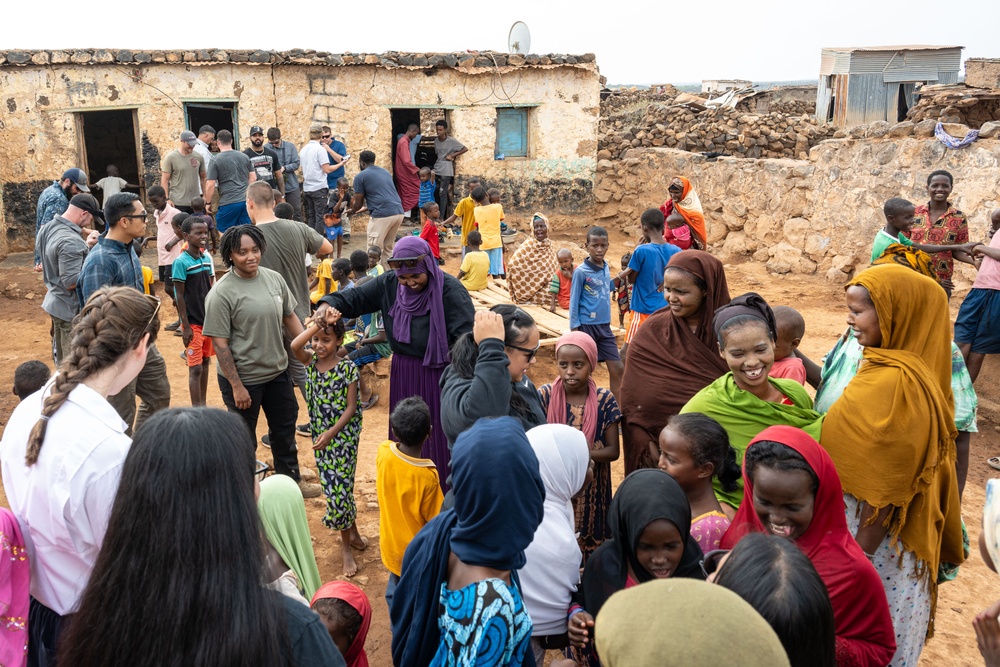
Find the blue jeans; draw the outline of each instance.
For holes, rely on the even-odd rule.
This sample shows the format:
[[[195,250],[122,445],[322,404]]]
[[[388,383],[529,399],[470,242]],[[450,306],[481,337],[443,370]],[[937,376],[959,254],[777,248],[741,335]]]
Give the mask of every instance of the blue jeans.
[[[400,577],[390,572],[385,593],[385,599],[390,610],[395,589],[399,583]]]

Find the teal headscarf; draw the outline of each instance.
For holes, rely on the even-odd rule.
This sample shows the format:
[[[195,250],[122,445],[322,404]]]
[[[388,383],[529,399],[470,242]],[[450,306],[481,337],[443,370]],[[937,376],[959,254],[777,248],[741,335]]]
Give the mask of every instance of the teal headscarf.
[[[310,600],[321,584],[305,512],[303,496],[296,482],[286,475],[277,474],[269,477],[260,483],[260,493],[258,508],[267,538],[297,577],[305,598]]]

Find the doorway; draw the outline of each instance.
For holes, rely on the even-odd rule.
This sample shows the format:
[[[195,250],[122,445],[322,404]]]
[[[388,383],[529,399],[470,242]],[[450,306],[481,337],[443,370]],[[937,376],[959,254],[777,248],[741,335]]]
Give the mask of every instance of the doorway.
[[[240,144],[238,132],[238,125],[237,102],[231,101],[206,101],[204,102],[190,102],[184,103],[184,108],[186,128],[197,135],[202,126],[209,125],[217,132],[224,129],[230,131],[234,137],[234,148],[238,148]]]
[[[400,136],[405,133],[410,124],[417,124],[420,128],[421,139],[417,147],[414,163],[418,168],[427,167],[433,168],[436,158],[436,153],[434,148],[435,132],[435,125],[437,120],[444,120],[450,123],[449,110],[440,108],[403,108],[390,110],[391,118],[391,142],[390,153],[392,164],[395,165],[395,155],[396,145]]]
[[[108,176],[108,167],[113,164],[118,168],[119,176],[130,184],[139,187],[129,187],[124,190],[135,192],[144,199],[144,180],[140,176],[139,155],[136,108],[80,112],[76,114],[81,166],[85,171],[91,185]],[[105,195],[102,189],[93,188],[92,192],[103,207]]]

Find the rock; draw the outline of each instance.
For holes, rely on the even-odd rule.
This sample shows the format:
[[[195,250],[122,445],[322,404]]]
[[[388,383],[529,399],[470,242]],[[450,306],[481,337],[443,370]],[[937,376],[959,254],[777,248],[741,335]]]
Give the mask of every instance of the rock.
[[[791,218],[784,223],[783,228],[783,237],[788,243],[797,248],[803,248],[805,244],[806,235],[814,230],[814,226],[809,220],[802,218]]]
[[[165,53],[166,62],[171,63],[175,63],[183,61],[183,53],[179,52],[171,51]]]
[[[937,124],[936,120],[928,119],[920,122],[915,125],[913,131],[913,136],[920,138],[929,138],[934,136],[935,129]]]
[[[33,54],[30,61],[34,64],[41,65],[48,64],[50,61],[50,54],[45,51],[38,51]]]
[[[148,63],[152,62],[152,54],[148,52],[139,52],[135,54],[135,61],[141,63]]]
[[[612,196],[611,191],[604,189],[594,189],[594,196],[596,203],[606,203],[610,201]]]
[[[892,126],[886,121],[875,121],[869,125],[865,136],[869,138],[880,138],[885,136],[889,131]]]
[[[7,60],[12,63],[17,64],[26,64],[32,60],[32,54],[28,52],[18,51],[9,51],[7,54]]]
[[[850,274],[844,272],[836,268],[830,268],[825,275],[825,279],[829,282],[839,285],[845,285],[850,279]]]
[[[598,160],[612,160],[612,153],[606,149],[602,149],[598,151],[597,156],[596,156]]]
[[[1000,138],[1000,122],[996,121],[990,121],[982,124],[979,136],[982,139],[987,139]]]
[[[887,135],[891,138],[900,138],[910,136],[913,132],[915,125],[912,121],[903,121],[893,125],[889,130]]]
[[[612,171],[614,168],[614,163],[609,159],[599,159],[597,165],[597,172]]]
[[[767,248],[761,248],[753,254],[753,258],[756,262],[765,263],[769,258],[769,253]]]
[[[67,63],[70,61],[70,54],[64,51],[58,50],[53,50],[50,55],[50,62],[54,64],[58,64]]]
[[[526,60],[523,54],[514,53],[509,55],[507,59],[509,65],[514,66],[521,66],[525,64]]]
[[[71,57],[71,62],[75,64],[85,64],[91,62],[92,56],[91,52],[79,50],[74,52]]]
[[[968,126],[960,123],[949,123],[943,122],[943,130],[948,134],[957,139],[964,139],[971,129]]]
[[[726,238],[722,248],[722,255],[728,259],[736,259],[747,254],[748,250],[746,233],[742,231],[730,232]]]
[[[868,129],[868,125],[862,124],[849,129],[849,137],[859,139],[864,137]]]
[[[786,242],[782,241],[775,245],[769,249],[769,254],[771,258],[767,263],[767,269],[774,273],[782,274],[791,272],[793,268],[798,266],[802,256],[802,251]]]
[[[269,51],[261,50],[257,50],[250,53],[249,58],[249,62],[260,63],[269,63],[271,60],[271,55]]]

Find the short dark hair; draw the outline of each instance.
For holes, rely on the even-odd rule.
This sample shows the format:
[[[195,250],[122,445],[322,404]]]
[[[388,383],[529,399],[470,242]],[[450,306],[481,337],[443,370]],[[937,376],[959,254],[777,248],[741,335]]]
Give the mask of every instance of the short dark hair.
[[[232,145],[233,141],[233,135],[230,131],[223,129],[216,134],[216,139],[220,144],[227,145]]]
[[[466,183],[469,184],[479,184],[482,182],[479,176],[471,176],[466,179]]]
[[[802,338],[805,333],[805,321],[801,314],[793,308],[788,306],[777,306],[772,309],[775,319],[777,329],[776,334],[780,333],[781,330],[790,330],[794,338]]]
[[[415,447],[420,445],[427,437],[431,429],[431,416],[429,408],[424,400],[419,396],[412,396],[397,403],[390,416],[390,423],[393,433],[401,444]]]
[[[642,214],[640,220],[642,226],[656,230],[663,230],[665,222],[665,217],[662,211],[658,208],[647,208]]]
[[[274,206],[273,211],[274,215],[278,218],[285,219],[293,219],[294,215],[294,209],[292,205],[286,202],[282,202]]]
[[[360,153],[359,158],[359,164],[371,165],[375,163],[376,158],[375,153],[369,150],[365,150]]]
[[[163,187],[159,185],[153,185],[147,189],[147,196],[165,196],[165,191]]]
[[[933,178],[937,176],[943,176],[948,178],[950,184],[953,185],[953,177],[951,173],[945,170],[935,170],[928,175],[927,180],[927,185],[929,186]]]
[[[434,200],[427,202],[420,207],[423,212],[428,215],[432,209],[440,206]]]
[[[699,467],[709,463],[713,464],[713,477],[718,478],[724,491],[731,493],[737,491],[742,472],[736,461],[736,453],[730,444],[728,433],[715,419],[701,413],[693,412],[671,416],[666,427],[673,429],[691,444],[690,452],[692,460]]]
[[[419,133],[420,129],[419,124],[415,123],[410,123],[407,127],[406,132],[416,129]]]
[[[473,230],[468,233],[467,237],[467,241],[469,246],[480,246],[482,243],[482,238],[481,233],[477,230]]]
[[[348,275],[352,273],[352,265],[351,260],[347,258],[340,257],[333,260],[332,267]]]
[[[346,185],[350,186],[350,180],[345,177],[341,177],[337,179],[336,184],[338,186],[342,185]]]
[[[587,243],[589,243],[592,237],[608,238],[608,233],[606,229],[600,226],[593,226],[589,228],[586,237]]]
[[[206,133],[210,133],[214,135],[216,134],[216,130],[212,126],[205,124],[200,127],[198,131],[198,135]]]
[[[41,389],[48,380],[51,375],[51,371],[47,365],[41,361],[37,360],[31,360],[21,364],[15,369],[14,376],[14,392],[21,400]]]
[[[269,141],[273,141],[281,138],[281,133],[278,127],[272,127],[267,130],[266,136]]]
[[[376,245],[373,245],[368,248],[367,252],[370,253],[374,252],[380,256],[381,256],[382,252],[382,250],[380,246]]]
[[[446,120],[442,119],[440,119],[436,121],[435,126],[438,127],[442,127],[446,129],[447,130],[449,126]]]
[[[232,227],[223,234],[219,246],[219,252],[223,262],[228,269],[234,267],[231,255],[239,249],[243,235],[250,236],[258,247],[262,255],[266,250],[266,243],[264,235],[256,226],[244,224]]]
[[[104,209],[105,219],[109,228],[117,224],[119,220],[132,213],[133,209],[133,203],[139,199],[137,194],[126,192],[120,192],[109,197],[105,203]]]
[[[895,197],[886,201],[883,207],[883,211],[886,218],[897,215],[907,208],[915,206],[909,201],[905,199],[897,197]]]
[[[763,440],[752,444],[747,448],[744,459],[744,468],[747,479],[753,482],[755,473],[758,467],[762,466],[779,471],[803,471],[808,475],[811,481],[812,493],[816,494],[819,487],[819,481],[815,472],[801,454],[787,445],[773,441]]]
[[[833,667],[836,663],[836,644],[833,610],[825,584],[807,556],[789,540],[772,535],[752,533],[739,541],[718,573],[714,583],[733,591],[753,607],[772,627],[786,651],[791,667]]]
[[[359,249],[352,252],[350,256],[350,262],[356,277],[360,277],[366,274],[369,262],[368,253],[364,250]]]
[[[183,224],[190,215],[190,214],[184,212],[180,212],[175,214],[171,220],[171,225],[180,225],[183,229]]]
[[[182,221],[181,228],[182,234],[190,234],[195,224],[208,224],[205,218],[198,216],[189,215]]]
[[[347,641],[349,646],[353,644],[361,628],[363,620],[361,614],[348,602],[339,598],[321,598],[312,604],[312,610],[336,627],[340,629]]]
[[[487,198],[487,189],[480,185],[473,189],[471,193],[472,198],[477,202],[481,202]]]

